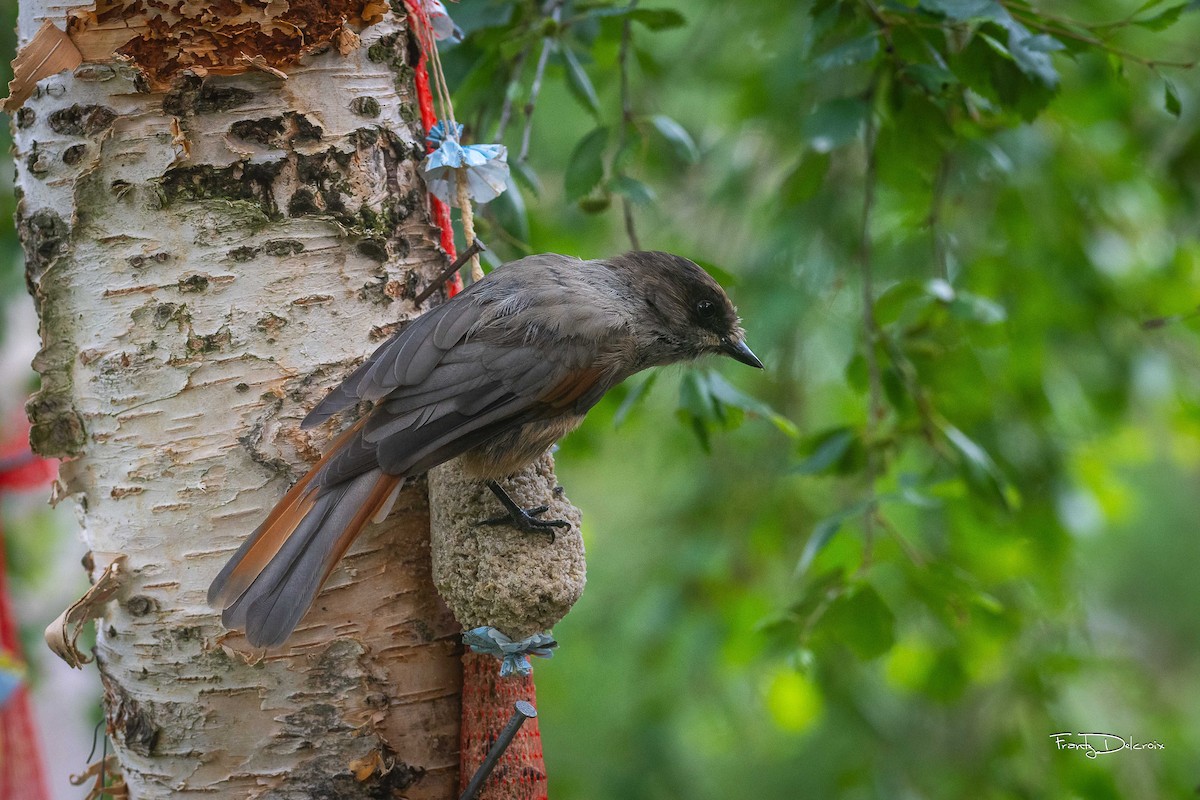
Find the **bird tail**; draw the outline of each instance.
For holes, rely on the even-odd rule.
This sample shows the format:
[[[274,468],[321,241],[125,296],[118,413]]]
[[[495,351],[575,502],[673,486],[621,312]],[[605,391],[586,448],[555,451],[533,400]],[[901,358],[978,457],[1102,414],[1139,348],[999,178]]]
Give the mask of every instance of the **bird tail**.
[[[394,502],[403,478],[384,474],[378,467],[333,486],[322,487],[315,478],[360,426],[355,426],[338,440],[325,457],[297,482],[228,562],[210,586],[208,600],[214,607],[223,608],[222,622],[229,629],[244,629],[247,640],[255,647],[274,647],[284,643],[306,612],[332,570],[367,522],[385,515]]]

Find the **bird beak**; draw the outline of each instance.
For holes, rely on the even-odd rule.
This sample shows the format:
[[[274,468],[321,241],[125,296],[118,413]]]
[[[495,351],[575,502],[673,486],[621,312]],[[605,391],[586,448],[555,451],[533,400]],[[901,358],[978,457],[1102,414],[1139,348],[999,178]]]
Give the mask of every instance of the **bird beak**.
[[[741,363],[760,369],[764,368],[762,363],[749,348],[743,340],[734,340],[727,338],[722,338],[720,346],[721,351]]]

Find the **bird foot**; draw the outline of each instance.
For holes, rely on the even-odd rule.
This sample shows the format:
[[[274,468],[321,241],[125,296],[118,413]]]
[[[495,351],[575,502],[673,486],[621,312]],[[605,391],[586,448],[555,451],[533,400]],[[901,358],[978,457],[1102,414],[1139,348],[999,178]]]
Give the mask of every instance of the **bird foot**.
[[[479,525],[499,525],[508,524],[526,533],[549,534],[551,543],[556,542],[556,528],[571,528],[570,522],[561,519],[549,520],[538,519],[538,516],[548,511],[549,507],[544,505],[524,510],[518,505],[496,481],[488,481],[487,486],[506,509],[506,514],[480,521]]]

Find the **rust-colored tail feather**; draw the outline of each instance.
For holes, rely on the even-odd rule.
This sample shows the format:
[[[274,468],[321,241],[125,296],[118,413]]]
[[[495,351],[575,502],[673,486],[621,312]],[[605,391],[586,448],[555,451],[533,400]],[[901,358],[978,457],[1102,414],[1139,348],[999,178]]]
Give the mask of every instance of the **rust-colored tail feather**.
[[[209,588],[209,602],[224,609],[223,623],[231,629],[244,628],[248,642],[257,647],[272,647],[282,644],[296,627],[334,567],[368,521],[394,500],[396,489],[403,479],[374,469],[333,486],[321,486],[318,477],[322,469],[361,427],[361,422],[344,433],[312,470],[297,482],[235,554]]]
[[[243,543],[214,580],[209,589],[208,602],[215,607],[225,607],[242,595],[275,555],[313,506],[315,499],[312,495],[314,478],[339,452],[362,427],[366,419],[361,419],[340,435],[309,471],[294,484],[263,521]]]

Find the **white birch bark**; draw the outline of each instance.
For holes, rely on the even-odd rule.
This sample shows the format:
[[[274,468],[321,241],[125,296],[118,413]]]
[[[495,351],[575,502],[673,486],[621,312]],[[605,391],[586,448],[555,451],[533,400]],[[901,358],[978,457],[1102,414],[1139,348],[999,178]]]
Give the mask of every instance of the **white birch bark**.
[[[385,56],[405,46],[400,21],[390,18],[363,31],[363,46],[344,56],[334,50],[311,58],[282,80],[265,72],[185,81],[167,94],[138,91],[130,67],[90,65],[44,80],[16,118],[19,214],[29,280],[39,308],[44,347],[35,361],[43,387],[30,404],[35,446],[45,454],[74,458],[63,465],[58,493],[76,502],[95,577],[120,554],[127,558],[124,582],[98,622],[97,661],[104,684],[109,727],[132,798],[161,798],[200,794],[221,797],[453,797],[457,783],[459,663],[456,625],[434,594],[429,575],[428,512],[423,484],[407,489],[389,521],[370,527],[336,572],[286,650],[247,665],[240,636],[227,636],[204,596],[212,576],[323,446],[331,431],[301,432],[297,425],[307,409],[414,309],[408,298],[443,264],[415,166],[422,152],[410,72]],[[62,26],[67,2],[22,0],[19,34],[24,43],[47,17]]]

